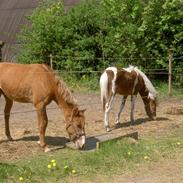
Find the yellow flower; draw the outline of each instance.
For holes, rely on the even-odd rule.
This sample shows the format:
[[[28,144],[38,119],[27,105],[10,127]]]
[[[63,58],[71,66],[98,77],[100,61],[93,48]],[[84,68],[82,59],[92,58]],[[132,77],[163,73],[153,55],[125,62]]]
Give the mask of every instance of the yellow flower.
[[[76,170],[73,169],[72,172],[74,175],[76,172]]]
[[[144,156],[145,161],[146,160],[150,158],[148,156]]]
[[[23,177],[21,175],[19,178],[19,181],[23,181]]]
[[[49,168],[47,169],[49,169],[53,168],[52,167],[51,163],[50,165],[49,163],[47,167]]]
[[[131,152],[129,150],[128,155],[131,155]]]
[[[51,162],[52,163],[56,163],[56,160],[52,159]]]
[[[180,145],[182,143],[178,142],[177,141],[177,145]]]
[[[56,163],[53,163],[53,167],[56,167]]]

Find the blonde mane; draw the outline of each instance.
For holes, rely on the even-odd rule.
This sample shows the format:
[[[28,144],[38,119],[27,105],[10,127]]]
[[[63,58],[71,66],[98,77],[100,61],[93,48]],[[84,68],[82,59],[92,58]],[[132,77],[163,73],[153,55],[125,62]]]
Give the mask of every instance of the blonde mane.
[[[76,100],[73,96],[71,92],[66,85],[65,82],[59,79],[57,75],[56,77],[58,89],[58,93],[60,97],[61,96],[64,100],[66,103],[70,104],[77,105],[77,101]]]
[[[64,101],[69,104],[76,105],[77,105],[77,102],[75,98],[73,97],[71,92],[66,85],[64,81],[60,79],[58,75],[56,74],[54,70],[47,66],[48,65],[43,64],[43,67],[49,72],[53,73],[55,78],[55,80],[57,84],[58,91],[58,95],[63,98]]]
[[[153,100],[155,100],[157,96],[157,92],[151,82],[143,72],[141,71],[136,67],[134,67],[134,70],[139,74],[140,74],[144,81],[146,87],[149,92],[148,97]]]
[[[157,96],[157,92],[151,82],[143,72],[136,67],[135,67],[131,65],[127,68],[122,68],[128,72],[130,72],[134,71],[142,77],[144,81],[146,87],[149,93],[148,97],[153,100],[155,100]]]

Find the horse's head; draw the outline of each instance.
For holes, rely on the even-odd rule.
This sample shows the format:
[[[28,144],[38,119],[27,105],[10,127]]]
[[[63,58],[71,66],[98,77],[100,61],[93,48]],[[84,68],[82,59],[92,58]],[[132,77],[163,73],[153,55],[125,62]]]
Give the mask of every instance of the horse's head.
[[[67,123],[66,128],[67,131],[70,139],[72,141],[77,145],[75,146],[79,149],[82,149],[84,147],[86,138],[85,133],[85,118],[84,114],[85,110],[79,110],[77,107],[73,109],[71,117],[71,120]]]
[[[153,98],[148,98],[144,97],[144,101],[145,107],[146,112],[150,119],[152,120],[156,119],[156,109],[158,104],[157,99],[158,98],[151,99]]]
[[[150,104],[151,112],[154,120],[156,117],[156,108],[158,104],[157,99],[157,98],[153,99],[150,99]]]
[[[149,112],[148,109],[146,111],[149,117],[149,118],[153,120],[154,119],[156,119],[156,109],[158,105],[158,101],[156,96],[155,98],[151,99],[153,98],[149,98]]]

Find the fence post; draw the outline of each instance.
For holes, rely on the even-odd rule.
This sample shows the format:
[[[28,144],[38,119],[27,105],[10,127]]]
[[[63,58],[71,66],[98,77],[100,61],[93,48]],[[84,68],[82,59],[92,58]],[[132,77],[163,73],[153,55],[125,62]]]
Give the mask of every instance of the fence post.
[[[53,68],[53,56],[54,55],[50,54],[50,66],[52,70]]]
[[[168,80],[168,95],[171,95],[172,83],[172,57],[173,59],[172,54],[172,50],[169,50],[169,54],[168,52],[169,56],[169,67]]]
[[[2,60],[2,48],[5,43],[2,41],[0,41],[0,63]]]

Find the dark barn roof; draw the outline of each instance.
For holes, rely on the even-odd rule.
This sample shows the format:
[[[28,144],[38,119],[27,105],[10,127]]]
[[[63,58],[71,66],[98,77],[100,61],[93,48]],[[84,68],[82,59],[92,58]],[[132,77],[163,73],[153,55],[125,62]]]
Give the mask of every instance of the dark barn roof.
[[[18,47],[18,44],[16,40],[17,33],[19,33],[22,26],[25,22],[25,16],[30,14],[34,8],[35,9],[38,6],[39,0],[0,0],[0,41],[4,41],[6,43],[5,44],[2,50],[3,60],[6,60],[11,61],[15,60],[15,55]],[[66,7],[69,7],[78,4],[80,0],[65,0],[64,3]]]

